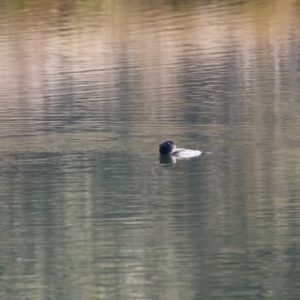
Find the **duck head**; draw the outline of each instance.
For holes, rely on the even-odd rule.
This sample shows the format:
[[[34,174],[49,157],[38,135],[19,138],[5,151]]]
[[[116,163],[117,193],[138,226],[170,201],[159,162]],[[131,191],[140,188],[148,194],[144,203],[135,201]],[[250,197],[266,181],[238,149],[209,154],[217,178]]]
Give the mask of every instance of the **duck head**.
[[[176,145],[171,141],[167,141],[159,145],[159,151],[161,155],[168,155],[174,153],[176,149]]]

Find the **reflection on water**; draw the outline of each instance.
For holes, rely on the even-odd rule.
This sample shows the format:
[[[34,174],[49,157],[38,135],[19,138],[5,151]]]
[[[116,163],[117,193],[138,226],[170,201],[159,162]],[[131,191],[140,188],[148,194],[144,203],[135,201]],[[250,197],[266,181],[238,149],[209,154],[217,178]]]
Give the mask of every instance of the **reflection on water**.
[[[74,2],[53,2],[23,1],[22,6],[14,0],[1,5],[0,74],[0,138],[0,229],[0,299],[299,299],[299,279],[300,177],[299,150],[299,59],[300,55],[299,6],[296,1],[180,1],[142,2],[98,1]],[[158,143],[173,138],[180,146],[212,153],[194,159],[177,161],[174,157],[158,157]]]
[[[172,165],[176,164],[177,160],[174,156],[170,155],[160,155],[159,159],[160,163],[160,164],[167,165]]]

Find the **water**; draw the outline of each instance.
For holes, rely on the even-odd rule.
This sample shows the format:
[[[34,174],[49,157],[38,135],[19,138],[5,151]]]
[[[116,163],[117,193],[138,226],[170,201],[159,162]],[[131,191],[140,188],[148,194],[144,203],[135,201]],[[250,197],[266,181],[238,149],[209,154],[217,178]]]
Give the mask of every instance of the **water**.
[[[0,102],[0,245],[0,299],[282,299],[300,299],[299,188],[300,164],[298,135],[300,127],[299,58],[300,53],[299,6],[296,1],[182,1],[140,2],[102,1],[72,2],[54,0],[46,3],[34,1],[4,2],[0,7]],[[160,159],[157,145],[170,138],[180,147],[200,150],[208,153],[190,160]]]

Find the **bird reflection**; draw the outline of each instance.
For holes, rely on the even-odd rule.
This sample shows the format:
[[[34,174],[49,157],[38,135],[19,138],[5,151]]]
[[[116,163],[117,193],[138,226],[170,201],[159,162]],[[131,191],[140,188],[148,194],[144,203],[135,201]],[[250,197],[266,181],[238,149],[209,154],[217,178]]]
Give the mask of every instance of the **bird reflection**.
[[[169,165],[175,165],[177,161],[177,160],[181,160],[181,161],[183,160],[188,161],[186,160],[191,160],[191,158],[187,158],[173,155],[160,155],[159,159],[160,163],[160,164]]]
[[[169,155],[160,155],[159,159],[160,163],[160,164],[167,165],[175,165],[177,160],[175,156]]]

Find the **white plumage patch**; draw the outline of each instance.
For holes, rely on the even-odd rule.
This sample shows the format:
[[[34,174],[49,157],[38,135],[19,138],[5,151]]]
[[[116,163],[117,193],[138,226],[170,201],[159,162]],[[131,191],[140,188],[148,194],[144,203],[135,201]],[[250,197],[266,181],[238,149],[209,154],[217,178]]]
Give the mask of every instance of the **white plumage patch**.
[[[171,154],[173,155],[177,158],[191,158],[199,156],[202,152],[198,150],[193,150],[181,148],[177,148],[175,152]]]

